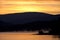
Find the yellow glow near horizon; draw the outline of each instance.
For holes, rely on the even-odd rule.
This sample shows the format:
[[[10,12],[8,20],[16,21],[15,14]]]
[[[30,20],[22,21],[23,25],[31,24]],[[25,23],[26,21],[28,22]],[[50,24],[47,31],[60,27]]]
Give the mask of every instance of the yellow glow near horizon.
[[[6,14],[19,12],[45,12],[51,14],[56,14],[60,13],[60,1],[36,1],[38,0],[32,1],[33,0],[29,1],[26,1],[22,0],[24,1],[20,0],[16,1],[18,0],[7,0],[9,1],[5,0],[6,1],[2,0],[4,1],[1,0],[0,5],[0,14]]]

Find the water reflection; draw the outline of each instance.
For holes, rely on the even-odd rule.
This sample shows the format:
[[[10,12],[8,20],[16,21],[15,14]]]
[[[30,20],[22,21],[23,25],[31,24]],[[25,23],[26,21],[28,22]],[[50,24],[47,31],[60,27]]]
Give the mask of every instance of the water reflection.
[[[60,39],[58,35],[31,35],[36,33],[35,32],[0,32],[0,40],[59,40]]]

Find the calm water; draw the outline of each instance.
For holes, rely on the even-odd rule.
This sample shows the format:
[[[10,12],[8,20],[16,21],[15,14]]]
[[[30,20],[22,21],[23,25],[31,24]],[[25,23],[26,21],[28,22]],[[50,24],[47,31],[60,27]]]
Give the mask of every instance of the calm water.
[[[60,39],[56,36],[50,35],[32,35],[37,33],[35,32],[0,32],[0,40],[58,40]]]

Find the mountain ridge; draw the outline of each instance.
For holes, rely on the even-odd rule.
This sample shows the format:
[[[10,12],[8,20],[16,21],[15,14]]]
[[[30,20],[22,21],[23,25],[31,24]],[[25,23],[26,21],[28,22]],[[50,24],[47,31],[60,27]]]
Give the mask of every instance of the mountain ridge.
[[[26,23],[36,21],[46,21],[57,20],[59,18],[55,16],[57,15],[53,15],[41,12],[24,12],[22,13],[16,13],[12,14],[0,15],[0,20],[6,22],[15,24],[14,23],[20,24],[23,23]]]
[[[16,12],[18,13],[14,13],[4,14],[5,15],[10,15],[17,14],[21,14],[32,13],[37,13],[49,15],[53,15],[51,14],[50,14],[42,12]],[[0,15],[0,16],[4,16],[2,15]]]

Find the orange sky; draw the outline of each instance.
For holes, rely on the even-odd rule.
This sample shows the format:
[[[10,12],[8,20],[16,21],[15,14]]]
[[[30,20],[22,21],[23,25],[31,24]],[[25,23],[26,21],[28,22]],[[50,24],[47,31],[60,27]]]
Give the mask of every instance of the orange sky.
[[[0,14],[5,14],[18,12],[44,12],[52,14],[56,14],[60,13],[60,1],[58,0],[42,0],[44,1],[38,0],[0,0]]]

